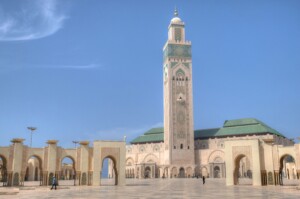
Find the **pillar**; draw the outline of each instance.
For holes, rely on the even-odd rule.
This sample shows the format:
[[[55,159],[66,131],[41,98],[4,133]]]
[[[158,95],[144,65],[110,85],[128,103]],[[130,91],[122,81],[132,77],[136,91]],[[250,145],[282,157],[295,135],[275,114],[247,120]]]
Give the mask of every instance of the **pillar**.
[[[82,184],[87,185],[89,181],[89,174],[88,176],[89,168],[89,150],[89,141],[81,141],[80,143],[79,141],[80,147],[80,161],[80,165],[78,165],[78,169],[76,169],[82,172],[80,173],[86,173],[86,181],[80,184]]]
[[[10,177],[9,175],[10,186],[19,186],[22,181],[21,179],[22,175],[23,157],[23,143],[24,139],[20,138],[15,138],[10,141],[13,143],[13,155],[12,168],[12,172]],[[18,175],[18,179],[17,177]]]
[[[47,173],[47,179],[46,183],[48,186],[49,182],[49,174],[53,173],[54,176],[57,177],[57,172],[58,168],[56,168],[57,158],[57,140],[49,140],[46,142],[48,145],[48,159],[46,167]]]

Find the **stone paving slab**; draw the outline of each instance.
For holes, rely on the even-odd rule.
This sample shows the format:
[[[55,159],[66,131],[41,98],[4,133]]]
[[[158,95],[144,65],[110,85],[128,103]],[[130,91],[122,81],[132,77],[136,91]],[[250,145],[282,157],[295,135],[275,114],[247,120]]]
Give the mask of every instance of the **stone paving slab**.
[[[257,199],[262,198],[270,198],[275,199],[284,198],[291,199],[300,197],[300,191],[299,186],[265,186],[261,187],[247,186],[225,186],[225,179],[207,179],[205,185],[202,184],[202,180],[198,179],[153,179],[141,180],[135,179],[137,180],[126,180],[126,186],[58,186],[58,190],[50,190],[50,187],[37,186],[32,189],[24,189],[0,187],[0,198],[10,199],[17,198],[21,199],[62,198],[66,199],[70,198],[75,199],[92,198],[119,199],[163,199],[167,198],[173,199],[214,198],[230,199],[239,198],[253,198]]]

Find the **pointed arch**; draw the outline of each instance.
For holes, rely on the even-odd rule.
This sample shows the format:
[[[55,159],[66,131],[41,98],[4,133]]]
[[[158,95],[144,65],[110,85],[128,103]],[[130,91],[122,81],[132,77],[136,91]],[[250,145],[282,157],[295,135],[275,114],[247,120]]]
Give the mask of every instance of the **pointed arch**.
[[[221,158],[224,163],[225,157],[225,153],[223,151],[219,150],[216,150],[214,151],[209,155],[208,159],[208,163],[211,163],[214,162],[218,157],[220,161]]]
[[[146,155],[142,162],[147,163],[148,162],[152,162],[159,163],[159,160],[157,156],[151,153],[147,155]]]
[[[132,157],[128,157],[126,160],[126,166],[133,166],[134,164],[134,159]]]
[[[185,71],[183,69],[179,68],[180,69],[176,70],[176,76],[185,76]]]

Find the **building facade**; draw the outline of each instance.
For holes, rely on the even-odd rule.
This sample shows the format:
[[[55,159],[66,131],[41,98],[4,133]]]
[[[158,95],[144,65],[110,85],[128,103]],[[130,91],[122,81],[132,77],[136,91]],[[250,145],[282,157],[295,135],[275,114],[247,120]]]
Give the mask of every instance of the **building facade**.
[[[225,178],[228,185],[233,184],[237,184],[243,181],[254,185],[277,184],[282,183],[282,178],[287,176],[286,173],[298,179],[300,174],[300,156],[299,145],[288,139],[283,135],[262,122],[254,118],[248,118],[225,121],[223,127],[219,128],[198,130],[194,130],[193,106],[192,61],[191,42],[185,40],[185,24],[178,16],[177,10],[175,10],[174,17],[171,21],[168,30],[168,39],[163,48],[163,79],[164,97],[163,101],[164,105],[164,127],[151,129],[132,141],[131,144],[126,146],[126,172],[125,174],[127,178],[176,178],[197,177],[201,176],[216,178]],[[290,160],[291,165],[286,163],[286,158]]]

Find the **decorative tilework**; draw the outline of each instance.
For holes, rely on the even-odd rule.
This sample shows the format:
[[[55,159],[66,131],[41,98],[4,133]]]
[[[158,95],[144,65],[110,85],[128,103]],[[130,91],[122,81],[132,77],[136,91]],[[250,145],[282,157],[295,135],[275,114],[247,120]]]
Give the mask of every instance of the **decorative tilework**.
[[[173,58],[190,58],[192,57],[191,52],[191,45],[181,44],[168,44],[164,50],[164,59],[168,58],[166,57]]]
[[[183,63],[184,66],[188,68],[189,68],[189,63]]]
[[[178,62],[171,62],[171,68],[178,64]]]

